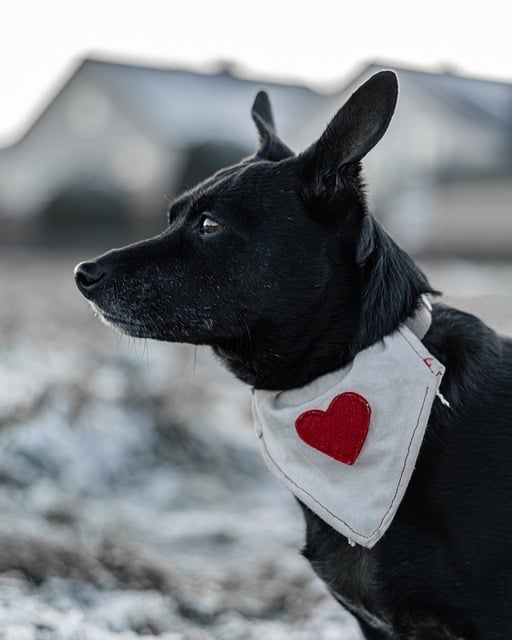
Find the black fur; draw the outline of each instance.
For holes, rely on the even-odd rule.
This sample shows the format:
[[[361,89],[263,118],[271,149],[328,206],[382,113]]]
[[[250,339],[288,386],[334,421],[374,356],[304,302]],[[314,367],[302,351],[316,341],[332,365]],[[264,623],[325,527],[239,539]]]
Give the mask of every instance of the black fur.
[[[436,293],[410,257],[397,246],[368,211],[360,173],[360,161],[385,133],[397,101],[397,83],[393,72],[381,72],[364,84],[338,113],[318,142],[296,157],[277,135],[268,96],[259,93],[252,111],[261,142],[255,155],[217,174],[179,198],[171,207],[169,227],[159,236],[112,252],[76,267],[76,280],[80,289],[107,322],[129,335],[209,345],[238,377],[256,388],[287,389],[298,387],[349,362],[356,353],[391,333],[416,310],[421,293]],[[346,540],[303,506],[308,533],[304,554],[336,598],[356,616],[367,640],[420,639],[509,640],[512,635],[512,472],[512,343],[499,337],[475,317],[437,303],[434,307],[432,326],[423,342],[447,368],[441,390],[452,406],[449,410],[436,400],[413,478],[393,523],[383,539],[371,550],[349,546]]]

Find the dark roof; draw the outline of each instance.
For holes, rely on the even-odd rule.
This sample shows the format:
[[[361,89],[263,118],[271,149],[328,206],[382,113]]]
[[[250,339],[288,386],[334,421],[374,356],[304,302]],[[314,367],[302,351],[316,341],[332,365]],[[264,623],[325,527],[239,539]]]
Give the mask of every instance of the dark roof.
[[[172,146],[191,145],[211,140],[230,140],[240,145],[246,145],[250,149],[254,146],[256,137],[250,116],[251,107],[258,90],[265,89],[270,93],[276,115],[279,131],[286,135],[296,127],[302,115],[309,112],[311,105],[321,97],[305,86],[245,78],[234,74],[232,65],[225,65],[217,73],[202,73],[184,69],[147,66],[88,57],[80,61],[68,78],[19,140],[8,148],[15,147],[25,140],[71,83],[81,76],[100,85],[119,107],[146,130]]]
[[[216,73],[201,73],[189,70],[132,65],[87,58],[76,73],[86,72],[88,78],[94,78],[126,109],[154,132],[175,144],[188,144],[216,138],[231,138],[236,141],[254,144],[255,134],[250,118],[250,108],[259,88],[268,89],[274,106],[279,129],[285,135],[294,129],[300,117],[318,96],[306,86],[292,85],[244,78],[234,75],[231,68],[222,69]]]
[[[402,82],[409,81],[458,112],[486,126],[492,123],[510,140],[512,129],[512,85],[504,82],[461,76],[451,72],[429,72],[376,62],[368,64],[340,91],[330,95],[319,95],[306,86],[245,78],[234,73],[233,68],[226,67],[215,73],[202,73],[185,69],[156,67],[109,61],[95,58],[86,58],[78,66],[22,138],[35,128],[55,101],[78,76],[83,75],[101,85],[121,109],[154,135],[173,145],[188,145],[216,139],[227,139],[252,148],[255,136],[250,117],[250,109],[258,89],[263,88],[270,93],[279,130],[285,140],[299,130],[302,123],[322,109],[321,105],[340,93],[349,92],[371,74],[383,68],[392,68],[397,72]]]
[[[492,122],[497,125],[506,126],[508,135],[512,126],[512,84],[494,80],[463,76],[450,71],[431,72],[387,64],[373,63],[367,67],[366,72],[373,72],[385,68],[391,68],[396,71],[402,81],[407,80],[415,84],[446,105],[467,116]]]

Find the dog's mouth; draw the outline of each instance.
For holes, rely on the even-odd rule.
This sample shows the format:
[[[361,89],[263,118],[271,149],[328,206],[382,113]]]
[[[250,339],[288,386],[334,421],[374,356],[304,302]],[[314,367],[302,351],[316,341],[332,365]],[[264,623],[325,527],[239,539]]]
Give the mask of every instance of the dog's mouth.
[[[154,329],[143,322],[129,318],[112,314],[104,311],[94,303],[89,303],[95,314],[105,325],[128,336],[139,338],[149,338],[153,337]]]
[[[124,335],[135,338],[150,339],[161,341],[174,342],[187,342],[193,344],[205,344],[205,339],[203,335],[194,330],[190,327],[185,327],[180,323],[163,326],[150,321],[146,321],[121,314],[116,314],[109,311],[104,311],[96,304],[90,301],[89,303],[95,314],[106,326]]]

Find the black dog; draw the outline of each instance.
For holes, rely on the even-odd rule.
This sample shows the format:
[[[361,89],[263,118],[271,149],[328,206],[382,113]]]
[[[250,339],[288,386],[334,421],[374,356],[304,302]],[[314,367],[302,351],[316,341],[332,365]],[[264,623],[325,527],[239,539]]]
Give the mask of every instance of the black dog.
[[[349,363],[357,353],[392,333],[417,310],[421,294],[436,293],[410,257],[394,243],[368,211],[360,174],[360,161],[385,133],[395,108],[398,90],[395,74],[384,71],[372,77],[350,97],[317,142],[297,157],[277,136],[267,95],[260,92],[252,109],[261,142],[255,155],[218,173],[176,200],[169,211],[169,227],[160,235],[78,265],[75,279],[80,290],[107,323],[132,336],[208,345],[239,378],[258,389],[292,390]],[[372,550],[352,545],[304,506],[308,540],[303,552],[335,597],[356,616],[367,640],[419,639],[510,640],[512,636],[512,388],[512,342],[499,338],[475,316],[438,304],[433,309],[432,325],[422,343],[447,367],[441,389],[451,408],[434,401],[426,435],[408,490],[388,531]]]

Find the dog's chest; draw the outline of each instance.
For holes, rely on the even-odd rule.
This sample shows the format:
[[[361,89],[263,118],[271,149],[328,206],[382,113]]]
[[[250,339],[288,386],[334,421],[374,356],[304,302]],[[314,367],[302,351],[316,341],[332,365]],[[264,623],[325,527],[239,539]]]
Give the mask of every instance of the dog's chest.
[[[359,575],[352,565],[352,571],[341,575],[342,569],[336,581],[339,591],[332,586],[328,586],[335,599],[350,612],[363,624],[379,633],[379,637],[392,639],[398,636],[406,638],[415,638],[424,633],[431,634],[440,640],[465,640],[460,636],[454,634],[438,621],[435,617],[409,610],[405,616],[399,611],[393,611],[385,607],[377,583],[365,582],[370,576],[363,562],[359,569]]]
[[[373,549],[366,549],[360,546],[351,547],[345,539],[324,523],[307,509],[303,509],[307,525],[307,542],[304,553],[318,576],[322,579],[335,599],[356,617],[359,621],[380,634],[382,638],[413,637],[420,633],[436,633],[435,637],[445,640],[459,640],[460,636],[455,635],[436,619],[435,610],[429,602],[422,600],[422,607],[410,607],[407,603],[407,594],[397,600],[392,595],[397,592],[396,585],[400,585],[399,593],[409,593],[407,585],[417,584],[417,577],[410,583],[411,578],[406,564],[401,564],[394,554],[386,553],[382,542]]]
[[[378,561],[374,552],[359,546],[352,547],[338,534],[324,523],[305,507],[304,512],[307,524],[307,543],[303,553],[310,562],[317,575],[323,580],[334,597],[361,621],[387,635],[391,635],[393,631],[389,614],[385,609],[380,594],[381,586],[377,578]]]
[[[326,581],[333,596],[339,602],[359,620],[365,623],[370,627],[380,631],[386,637],[392,637],[393,629],[389,613],[382,605],[379,596],[378,587],[374,579],[375,571],[374,563],[368,557],[360,556],[358,561],[353,557],[349,559],[350,550],[346,555],[346,562],[341,562],[336,578],[329,576],[330,581],[326,580],[321,574],[326,572],[316,571]]]
[[[352,554],[350,549],[340,553],[339,559],[341,563],[336,570],[331,566],[318,560],[312,563],[317,574],[324,580],[335,599],[350,612],[363,624],[379,633],[379,637],[392,639],[398,636],[405,638],[414,638],[429,634],[440,640],[465,640],[459,635],[454,634],[436,619],[434,615],[409,609],[405,612],[391,608],[383,602],[386,602],[385,592],[388,587],[377,580],[375,562],[363,553]]]

